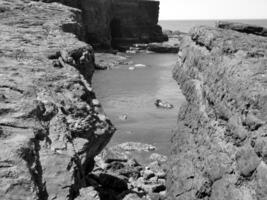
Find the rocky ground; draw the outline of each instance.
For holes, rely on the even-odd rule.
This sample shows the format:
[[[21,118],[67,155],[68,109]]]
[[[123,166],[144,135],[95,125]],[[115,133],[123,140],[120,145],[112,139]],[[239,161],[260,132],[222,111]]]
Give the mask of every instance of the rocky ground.
[[[115,131],[114,127],[104,112],[91,87],[91,79],[96,66],[95,62],[101,55],[96,58],[91,46],[79,40],[84,34],[80,10],[72,8],[56,3],[49,4],[27,0],[0,0],[0,39],[1,43],[0,50],[1,69],[0,74],[0,178],[0,199],[7,200],[31,200],[96,199],[159,199],[165,195],[165,183],[166,173],[162,170],[161,163],[167,161],[165,157],[154,153],[148,166],[141,165],[126,153],[142,148],[149,150],[154,150],[151,146],[130,143],[121,145],[113,150],[106,150],[95,160],[95,156],[101,152],[109,141]],[[117,153],[119,148],[120,153],[125,152],[124,159],[114,158],[112,151]]]
[[[168,195],[170,200],[200,199],[213,200],[245,200],[262,200],[267,198],[267,164],[266,155],[267,111],[267,38],[260,36],[252,31],[248,34],[230,30],[229,25],[227,30],[219,28],[198,27],[191,30],[190,35],[184,39],[178,56],[179,60],[173,71],[173,76],[180,86],[187,100],[180,110],[178,118],[178,127],[172,139],[172,154],[169,160],[169,169],[167,181]],[[245,25],[242,26],[246,30]]]
[[[94,94],[90,85],[91,78],[94,70],[94,56],[92,48],[87,44],[79,41],[76,36],[81,33],[82,29],[80,22],[81,14],[79,10],[70,8],[56,3],[48,4],[24,0],[8,1],[1,0],[0,5],[1,10],[0,15],[1,36],[0,57],[1,62],[0,97],[0,152],[0,199],[74,199],[78,194],[80,188],[86,186],[86,174],[91,171],[94,166],[94,156],[98,154],[109,141],[115,130],[111,123],[102,111],[101,107]],[[63,31],[64,27],[68,27],[68,32]]]

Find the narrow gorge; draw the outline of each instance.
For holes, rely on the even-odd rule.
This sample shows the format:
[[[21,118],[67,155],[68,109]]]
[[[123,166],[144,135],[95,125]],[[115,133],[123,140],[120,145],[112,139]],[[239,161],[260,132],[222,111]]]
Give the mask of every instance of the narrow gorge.
[[[249,25],[225,22],[219,22],[216,27],[195,27],[189,33],[177,36],[176,44],[164,43],[168,39],[158,24],[159,1],[146,0],[0,0],[0,153],[0,199],[7,200],[157,200],[165,199],[172,200],[265,200],[267,196],[267,47],[266,28]],[[118,121],[128,120],[127,128],[136,126],[138,140],[150,144],[134,143],[124,143],[111,148],[110,145],[119,141],[120,134],[112,136],[122,128],[113,126],[118,116]],[[123,96],[127,90],[132,92],[131,98],[120,101],[128,103],[124,109],[104,102],[104,109],[97,97],[106,96],[111,97],[113,92],[120,92]],[[156,149],[151,143],[163,144],[157,152],[144,158],[148,163],[144,164],[129,156],[136,150],[142,150],[146,153]],[[161,97],[168,99],[174,106],[173,111],[156,110],[153,100]],[[172,75],[178,85],[172,83],[168,68],[176,62]],[[131,100],[144,97],[146,101],[140,101],[143,105],[137,106]],[[101,83],[107,76],[113,80],[112,84]],[[95,73],[96,69],[110,68],[114,69]],[[170,52],[178,54],[154,54],[152,51],[163,53]],[[175,123],[175,132],[171,133],[172,123]],[[140,50],[143,54],[129,56]],[[127,73],[120,68],[120,64],[126,67]],[[155,110],[151,111],[149,107],[150,101]],[[122,82],[126,88],[120,91]],[[144,123],[136,122],[139,117]],[[128,55],[117,51],[127,51]],[[111,114],[104,112],[106,107]],[[106,50],[114,54],[105,54]],[[131,115],[127,118],[127,109]],[[137,66],[145,68],[140,70]],[[110,142],[114,138],[116,142]]]

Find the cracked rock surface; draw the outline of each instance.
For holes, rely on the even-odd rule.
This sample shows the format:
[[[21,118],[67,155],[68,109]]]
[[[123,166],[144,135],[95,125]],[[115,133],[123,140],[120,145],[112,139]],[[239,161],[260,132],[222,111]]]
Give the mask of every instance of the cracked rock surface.
[[[178,61],[173,71],[173,76],[180,86],[187,101],[181,108],[178,117],[178,126],[175,134],[172,139],[172,154],[169,160],[169,169],[167,181],[168,196],[170,200],[204,199],[209,200],[244,200],[262,200],[267,198],[267,182],[266,176],[267,162],[266,158],[267,108],[267,38],[250,34],[229,30],[205,27],[201,26],[191,30],[191,36],[185,37],[178,54]]]
[[[51,199],[55,200],[81,198],[85,195],[86,190],[90,191],[90,188],[82,189],[86,184],[86,175],[94,168],[94,158],[107,144],[114,133],[115,129],[104,113],[92,90],[90,83],[94,68],[94,54],[91,46],[76,39],[83,34],[80,10],[68,7],[55,3],[48,4],[40,2],[32,2],[28,0],[0,0],[0,63],[0,170],[0,199],[7,200],[30,200],[37,199],[42,200]],[[68,33],[62,30],[68,26]]]

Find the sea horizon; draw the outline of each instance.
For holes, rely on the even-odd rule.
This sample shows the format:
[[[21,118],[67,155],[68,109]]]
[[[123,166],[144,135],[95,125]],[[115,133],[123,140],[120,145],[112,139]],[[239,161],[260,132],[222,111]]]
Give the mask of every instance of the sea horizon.
[[[230,21],[235,22],[248,24],[260,26],[265,27],[267,28],[267,19],[194,19],[196,20],[190,19],[168,19],[170,20],[165,19],[161,19],[158,24],[162,27],[163,30],[170,30],[174,31],[178,30],[183,32],[187,32],[192,28],[195,26],[205,25],[214,27],[217,21]]]

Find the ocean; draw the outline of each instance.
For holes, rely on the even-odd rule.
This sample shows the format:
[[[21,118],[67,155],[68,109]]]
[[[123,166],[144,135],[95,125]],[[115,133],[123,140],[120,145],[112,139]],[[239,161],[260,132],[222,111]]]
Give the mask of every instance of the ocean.
[[[209,26],[213,26],[213,28],[218,20],[159,20],[159,25],[162,26],[163,30],[173,30],[171,31],[178,30],[184,32],[188,32],[192,27],[197,26],[204,25]],[[224,20],[226,21],[230,21],[243,23],[257,25],[262,26],[267,28],[267,19],[263,19],[261,20]]]

